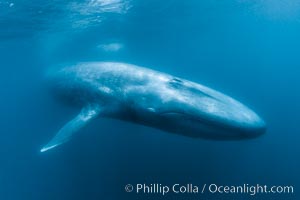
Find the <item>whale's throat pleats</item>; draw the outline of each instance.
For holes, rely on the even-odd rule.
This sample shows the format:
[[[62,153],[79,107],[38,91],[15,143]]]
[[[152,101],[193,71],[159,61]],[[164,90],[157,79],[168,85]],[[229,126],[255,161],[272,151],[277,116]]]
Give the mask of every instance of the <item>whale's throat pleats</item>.
[[[77,116],[62,127],[59,131],[55,136],[55,137],[50,140],[50,142],[45,145],[45,146],[39,151],[44,152],[53,148],[68,141],[76,132],[85,126],[92,120],[98,116],[101,112],[101,110],[102,110],[100,106],[95,104],[90,104],[86,106],[85,106]]]

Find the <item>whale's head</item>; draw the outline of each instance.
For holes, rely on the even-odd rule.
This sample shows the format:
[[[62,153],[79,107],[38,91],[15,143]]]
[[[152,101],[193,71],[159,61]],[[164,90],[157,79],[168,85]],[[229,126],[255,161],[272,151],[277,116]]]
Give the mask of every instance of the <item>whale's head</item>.
[[[266,129],[266,125],[263,119],[250,109],[232,98],[214,90],[199,84],[178,78],[156,74],[152,78],[146,85],[143,93],[136,96],[138,105],[139,104],[150,112],[157,116],[154,124],[159,124],[158,127],[173,132],[193,137],[200,137],[210,139],[225,140],[254,138],[264,133]]]

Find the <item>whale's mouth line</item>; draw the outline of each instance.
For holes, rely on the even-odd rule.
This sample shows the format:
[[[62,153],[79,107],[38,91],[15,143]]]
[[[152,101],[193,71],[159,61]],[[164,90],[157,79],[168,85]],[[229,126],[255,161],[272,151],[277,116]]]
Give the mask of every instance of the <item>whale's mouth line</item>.
[[[157,114],[164,116],[163,115],[173,114],[184,115],[188,115],[186,113],[178,111],[162,111]]]
[[[222,122],[219,120],[214,119],[214,117],[208,118],[206,117],[196,116],[190,113],[183,112],[177,111],[166,111],[158,113],[161,116],[168,116],[172,115],[176,116],[177,115],[181,117],[182,117],[183,120],[191,120],[198,123],[211,127],[217,127],[217,129],[222,130],[220,129],[227,130],[233,132],[237,131],[240,132],[248,132],[252,130],[253,131],[251,127],[245,128],[240,127],[242,126],[236,125],[231,125],[227,123],[225,122],[227,121]],[[256,132],[260,132],[262,133],[264,129],[263,127],[256,127],[258,128],[254,128]],[[250,136],[249,134],[249,138],[258,136],[260,134],[253,134],[253,136]]]
[[[198,116],[195,116],[195,115],[184,112],[176,111],[165,111],[157,113],[161,116],[176,115],[184,117],[183,118],[183,119],[194,120],[202,123],[206,122],[204,123],[209,123],[209,121],[208,120],[204,120],[204,119]]]
[[[228,128],[239,129],[239,126],[231,126],[227,124],[225,118],[223,123],[222,121],[221,123],[220,119],[218,120],[216,120],[217,116],[213,117],[213,116],[209,118],[205,117],[197,116],[193,114],[179,111],[164,111],[159,113],[160,116],[172,116],[170,115],[177,116],[175,115],[182,117],[182,120],[191,120],[198,123],[205,124],[209,126],[217,126],[221,128]]]

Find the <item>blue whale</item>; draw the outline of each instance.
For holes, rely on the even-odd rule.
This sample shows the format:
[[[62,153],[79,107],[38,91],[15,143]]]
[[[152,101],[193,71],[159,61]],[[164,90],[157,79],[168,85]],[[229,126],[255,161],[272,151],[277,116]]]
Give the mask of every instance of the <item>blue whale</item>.
[[[234,140],[252,138],[256,137],[264,133],[266,129],[265,122],[254,112],[234,99],[219,92],[199,84],[163,73],[146,68],[124,63],[108,62],[89,62],[85,63],[79,63],[66,67],[62,67],[49,73],[49,81],[55,94],[68,102],[72,102],[78,105],[82,108],[81,112],[73,119],[60,129],[54,138],[41,149],[42,153],[57,146],[69,140],[71,136],[96,118],[103,117],[115,118],[156,128],[169,132],[192,137],[220,140]]]

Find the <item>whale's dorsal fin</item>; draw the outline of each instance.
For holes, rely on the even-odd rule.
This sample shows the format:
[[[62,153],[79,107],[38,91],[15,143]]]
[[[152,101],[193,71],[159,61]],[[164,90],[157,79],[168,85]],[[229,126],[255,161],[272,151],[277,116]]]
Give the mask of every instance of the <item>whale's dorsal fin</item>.
[[[45,145],[45,146],[39,151],[44,152],[53,148],[68,141],[72,136],[75,133],[86,125],[93,119],[98,116],[101,111],[101,107],[98,105],[92,104],[94,105],[88,104],[90,105],[85,106],[77,116],[62,127],[59,131],[55,136],[55,137],[50,140],[50,142]]]

